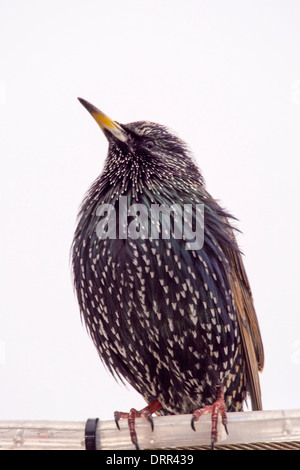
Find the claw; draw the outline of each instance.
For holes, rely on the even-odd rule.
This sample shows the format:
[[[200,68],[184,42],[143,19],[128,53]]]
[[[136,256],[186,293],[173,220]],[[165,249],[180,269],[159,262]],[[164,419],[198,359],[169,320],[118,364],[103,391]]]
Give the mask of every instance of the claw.
[[[192,429],[196,432],[195,424],[195,420],[196,420],[195,416],[192,416],[191,423],[191,425]]]
[[[119,421],[119,417],[117,413],[114,413],[114,417],[117,429],[120,430]]]
[[[132,441],[135,446],[136,450],[140,450],[138,443],[137,437],[133,437],[135,438],[132,438]]]
[[[152,433],[154,430],[154,422],[152,417],[151,414],[148,418],[148,421],[150,422],[151,428]]]
[[[132,408],[129,413],[120,412],[116,411],[114,414],[114,417],[117,428],[120,430],[119,419],[124,418],[128,419],[128,423],[131,439],[131,440],[137,450],[139,450],[138,440],[136,435],[135,428],[135,419],[144,416],[150,423],[152,432],[154,429],[154,424],[153,419],[151,415],[155,412],[162,408],[162,407],[158,400],[154,400],[154,401],[144,408],[138,412],[136,409]]]
[[[215,441],[214,437],[211,442],[211,449],[212,451],[216,449],[214,447]]]
[[[227,429],[227,424],[223,422],[223,425],[225,429],[227,435],[229,435],[228,428]]]
[[[195,422],[199,419],[202,414],[212,413],[211,443],[211,449],[214,450],[215,443],[217,442],[217,431],[218,415],[221,414],[222,422],[224,426],[226,433],[228,434],[227,424],[227,420],[225,404],[224,399],[224,387],[220,385],[218,387],[218,394],[217,399],[212,405],[208,405],[194,411],[191,422],[191,427],[195,432]]]

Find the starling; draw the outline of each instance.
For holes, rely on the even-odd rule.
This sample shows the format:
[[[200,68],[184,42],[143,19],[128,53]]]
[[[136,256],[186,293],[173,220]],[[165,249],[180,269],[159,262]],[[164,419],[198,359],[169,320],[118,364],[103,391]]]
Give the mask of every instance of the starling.
[[[212,412],[212,445],[216,442],[218,413],[226,427],[226,411],[241,411],[247,394],[251,397],[252,410],[262,410],[261,394],[258,372],[263,369],[264,355],[262,342],[250,287],[234,232],[233,217],[207,192],[203,177],[186,144],[165,126],[146,121],[140,121],[123,125],[112,120],[88,102],[79,98],[82,105],[89,111],[108,139],[108,153],[102,172],[89,189],[80,209],[77,226],[72,246],[72,264],[75,287],[81,314],[101,359],[115,378],[131,384],[134,389],[144,397],[147,405],[142,411],[114,412],[117,425],[120,418],[127,418],[132,441],[138,449],[138,442],[134,427],[135,418],[145,416],[153,427],[152,414],[192,414],[192,426],[203,413]]]

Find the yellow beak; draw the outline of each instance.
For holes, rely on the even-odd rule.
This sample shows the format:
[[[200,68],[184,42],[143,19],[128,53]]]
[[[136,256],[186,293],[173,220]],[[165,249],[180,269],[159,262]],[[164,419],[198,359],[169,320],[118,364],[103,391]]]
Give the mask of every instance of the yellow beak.
[[[113,135],[114,137],[123,142],[127,142],[127,136],[125,132],[119,124],[107,116],[105,114],[90,103],[82,98],[77,98],[80,102],[89,112],[98,124],[103,132],[107,131]]]

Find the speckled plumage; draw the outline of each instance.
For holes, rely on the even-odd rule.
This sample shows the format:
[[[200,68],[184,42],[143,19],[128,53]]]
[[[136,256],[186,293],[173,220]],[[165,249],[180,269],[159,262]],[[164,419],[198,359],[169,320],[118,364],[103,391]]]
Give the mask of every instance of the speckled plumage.
[[[216,397],[216,386],[222,383],[224,387],[227,411],[240,411],[248,389],[254,409],[261,409],[261,403],[258,372],[263,367],[263,349],[249,285],[230,222],[231,218],[207,192],[202,176],[185,143],[163,126],[142,121],[121,126],[128,139],[123,143],[107,132],[109,148],[103,171],[90,188],[81,207],[72,248],[72,259],[75,287],[82,316],[102,360],[115,377],[129,382],[149,403],[157,398],[162,406],[161,413],[190,413],[201,406],[213,403]],[[115,207],[118,234],[119,224],[119,195],[127,197],[128,204],[139,203],[148,208],[152,204],[204,204],[204,244],[201,249],[187,250],[184,239],[141,238],[135,239],[99,239],[96,229],[99,219],[96,212],[100,204],[109,203]]]

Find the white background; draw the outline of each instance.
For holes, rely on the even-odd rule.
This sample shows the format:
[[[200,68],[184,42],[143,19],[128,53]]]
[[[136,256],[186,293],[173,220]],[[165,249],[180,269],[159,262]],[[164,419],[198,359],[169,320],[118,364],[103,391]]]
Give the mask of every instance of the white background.
[[[80,320],[70,277],[69,252],[79,205],[89,185],[101,171],[107,150],[107,142],[98,127],[76,98],[80,96],[90,101],[114,119],[124,123],[144,119],[168,125],[189,143],[205,176],[208,190],[239,218],[239,227],[243,233],[239,238],[252,288],[265,345],[266,365],[261,380],[265,409],[300,408],[299,397],[300,376],[299,237],[300,81],[300,1],[142,0],[62,0],[58,1],[0,0],[0,96],[1,220],[0,419],[27,419],[84,420],[91,416],[111,420],[115,409],[124,410],[145,405],[143,399],[130,389],[116,383],[104,368]]]

